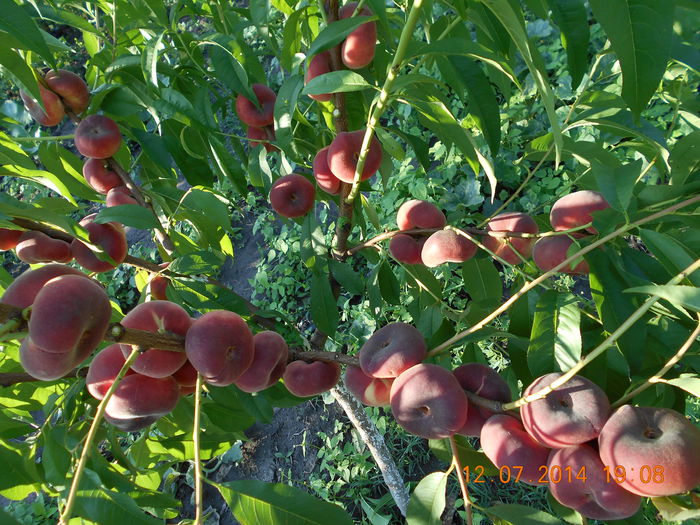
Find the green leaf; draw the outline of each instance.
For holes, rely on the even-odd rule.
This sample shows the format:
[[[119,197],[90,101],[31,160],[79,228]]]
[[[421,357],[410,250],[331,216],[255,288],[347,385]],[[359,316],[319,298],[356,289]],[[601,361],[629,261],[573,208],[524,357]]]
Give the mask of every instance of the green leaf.
[[[658,509],[659,513],[663,519],[676,523],[693,523],[688,520],[695,520],[700,519],[700,509],[689,500],[685,502],[678,497],[661,497],[651,498],[653,505]]]
[[[675,274],[679,273],[692,264],[697,257],[689,250],[677,239],[667,234],[645,229],[640,229],[640,235],[645,245],[652,253],[670,273]],[[700,272],[694,272],[686,277],[694,285],[700,288]]]
[[[619,58],[623,81],[622,96],[631,110],[638,116],[645,107],[658,87],[663,75],[671,52],[675,1],[671,0],[660,1],[656,0],[627,0],[621,1],[589,0],[594,15],[609,37],[613,49]]]
[[[126,519],[130,524],[139,525],[153,525],[162,524],[162,520],[157,519],[145,513],[129,495],[101,488],[94,490],[82,490],[77,493],[73,515],[82,517],[103,525],[121,525]]]
[[[692,395],[696,397],[700,397],[700,376],[693,374],[682,374],[677,378],[662,381],[664,382],[682,389],[688,392]]]
[[[212,38],[213,42],[208,43],[212,45],[211,54],[211,60],[215,77],[221,81],[225,86],[238,93],[242,94],[251,101],[257,102],[257,98],[249,84],[248,76],[245,70],[241,64],[232,53],[229,47],[234,42],[231,38],[224,35],[214,35]]]
[[[102,224],[109,222],[117,222],[134,228],[146,230],[158,227],[158,222],[152,211],[139,205],[130,204],[103,208],[98,214],[94,222]]]
[[[583,0],[547,0],[554,20],[560,29],[562,44],[567,53],[567,62],[572,81],[572,88],[576,88],[579,84],[588,67],[588,55],[587,50],[590,38],[587,11]]]
[[[602,164],[597,161],[593,160],[590,165],[593,173],[598,184],[599,189],[612,208],[628,216],[628,210],[633,194],[634,186],[643,168],[643,161],[640,159],[636,161],[616,167]]]
[[[432,95],[427,96],[423,93],[415,92],[416,98],[411,101],[412,105],[418,110],[422,117],[421,122],[442,140],[448,143],[454,143],[464,155],[475,173],[479,173],[481,167],[490,183],[492,199],[495,195],[497,181],[492,163],[476,148],[474,139],[467,130],[463,128],[443,102]]]
[[[285,23],[282,35],[282,43],[280,61],[282,67],[288,71],[292,69],[294,55],[300,51],[301,47],[301,29],[299,21],[302,16],[310,6],[305,6],[291,13]]]
[[[276,484],[250,480],[219,483],[208,482],[217,488],[237,520],[243,525],[278,524],[301,525],[352,525],[352,518],[339,506],[320,500],[297,488],[284,484]]]
[[[515,504],[498,504],[485,509],[487,514],[506,520],[515,525],[567,525],[563,521],[543,511],[537,510],[531,507]]]
[[[2,17],[0,17],[0,28],[12,35],[29,49],[36,53],[52,66],[54,63],[53,56],[50,51],[42,33],[37,25],[28,12],[28,9],[33,9],[29,4],[19,5],[12,0],[0,0],[0,12],[2,12]]]
[[[501,138],[500,123],[500,108],[491,84],[481,68],[475,61],[467,57],[457,56],[452,56],[447,58],[455,73],[457,78],[462,82],[467,94],[468,109],[483,134],[493,156],[497,155],[500,145]],[[438,65],[445,62],[439,60]]]
[[[311,317],[318,329],[331,338],[334,334],[338,325],[339,317],[337,303],[331,288],[327,274],[314,272],[311,279],[311,286],[310,309]]]
[[[342,262],[332,259],[329,262],[330,268],[333,276],[341,285],[345,291],[355,295],[361,295],[364,290],[364,280],[358,273],[353,270],[349,262]]]
[[[39,481],[35,465],[26,450],[23,454],[1,442],[0,443],[0,463],[4,466],[0,475],[0,494],[9,499],[17,501],[24,499],[27,495],[38,490]]]
[[[313,56],[334,46],[341,42],[348,35],[361,24],[372,21],[377,20],[377,16],[365,17],[367,16],[357,16],[336,21],[329,24],[321,31],[307,52],[307,56]]]
[[[347,70],[335,71],[318,76],[312,79],[304,88],[302,94],[311,94],[315,95],[328,93],[343,92],[360,91],[372,87],[361,75],[355,72]]]
[[[442,523],[440,518],[444,510],[446,501],[445,495],[447,482],[449,475],[444,472],[435,472],[424,477],[418,484],[411,495],[407,508],[406,521],[407,525],[438,525]]]
[[[214,167],[218,169],[220,173],[231,182],[242,196],[247,195],[247,184],[246,175],[242,165],[229,151],[219,139],[212,134],[207,137],[210,150],[210,158]]]
[[[293,140],[293,130],[292,128],[294,112],[297,105],[299,95],[303,87],[303,77],[300,75],[295,75],[287,78],[281,87],[277,95],[274,108],[274,118],[275,122],[274,126],[276,139],[280,144],[283,149],[287,149]]]
[[[535,45],[529,39],[522,19],[514,9],[513,5],[507,0],[481,0],[500,21],[507,30],[524,59],[542,99],[551,126],[555,147],[555,164],[559,164],[563,144],[563,140],[559,120],[556,114],[555,105],[555,98],[550,86],[550,82],[541,56]]]
[[[3,69],[3,75],[7,75],[20,89],[29,93],[35,100],[40,100],[40,91],[36,79],[32,70],[22,57],[18,53],[11,49],[7,42],[11,37],[6,33],[0,33],[0,65]]]
[[[527,353],[528,366],[535,377],[554,371],[555,367],[564,372],[570,369],[579,361],[581,356],[582,342],[580,330],[580,310],[575,296],[569,293],[560,293],[555,290],[547,290],[541,295],[536,307],[530,342]]]
[[[656,295],[676,305],[682,306],[696,311],[700,311],[700,288],[690,286],[678,285],[649,285],[626,289],[624,293],[638,293],[652,295]]]
[[[669,158],[669,163],[671,167],[671,178],[672,184],[680,186],[686,182],[690,175],[700,170],[700,130],[696,130],[680,139],[675,145]]]
[[[462,264],[462,275],[464,288],[474,301],[480,302],[480,306],[484,306],[500,304],[503,293],[503,285],[498,271],[490,258],[485,258],[477,259],[473,258]]]
[[[65,198],[72,204],[77,206],[77,203],[69,190],[63,182],[55,175],[46,171],[34,169],[27,169],[19,166],[11,165],[0,166],[0,175],[6,175],[13,176],[36,182],[58,193]]]
[[[0,508],[0,521],[5,525],[22,525],[18,520],[11,515],[4,510],[5,509]]]
[[[486,476],[493,476],[498,475],[499,471],[484,454],[473,449],[466,437],[461,435],[454,436],[460,461],[463,468],[469,467],[470,476],[475,477],[469,479],[472,481],[481,475]],[[452,456],[451,447],[448,439],[442,439],[440,440],[429,440],[429,448],[439,459],[448,464],[452,463]]]
[[[384,261],[379,265],[378,276],[379,285],[382,296],[387,303],[397,305],[401,305],[401,291],[398,280],[394,274],[390,264],[386,261]]]

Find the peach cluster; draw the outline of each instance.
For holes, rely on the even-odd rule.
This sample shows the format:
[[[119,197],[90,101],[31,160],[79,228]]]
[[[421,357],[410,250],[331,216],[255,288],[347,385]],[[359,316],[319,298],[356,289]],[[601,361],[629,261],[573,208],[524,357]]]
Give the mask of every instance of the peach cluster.
[[[544,397],[520,407],[520,419],[508,414],[495,414],[483,423],[480,433],[481,445],[486,456],[499,468],[518,473],[519,481],[536,486],[546,483],[556,500],[590,518],[602,520],[624,519],[637,513],[642,497],[668,496],[685,492],[700,484],[700,430],[678,413],[665,408],[624,405],[611,414],[611,406],[603,390],[583,376],[573,376],[570,380]],[[562,376],[562,373],[551,373],[538,378],[522,392],[524,396],[540,391]]]
[[[340,58],[347,69],[360,69],[366,67],[373,61],[376,47],[377,33],[375,22],[365,22],[355,29],[342,41]],[[318,76],[332,72],[330,52],[324,51],[312,57],[309,61],[305,75],[305,84]],[[353,15],[358,5],[358,2],[350,2],[339,9],[339,16],[340,20],[349,18]],[[308,95],[314,100],[326,102],[331,99],[332,94]],[[358,16],[373,16],[371,10],[364,5],[358,12]]]
[[[62,377],[87,358],[98,346],[109,324],[111,313],[110,301],[102,286],[80,271],[65,265],[51,264],[23,273],[6,290],[1,299],[2,303],[23,309],[32,306],[27,335],[22,342],[20,349],[20,361],[27,373],[40,380],[54,380]]]
[[[277,150],[275,146],[269,142],[260,142],[263,141],[274,141],[275,137],[274,130],[274,108],[276,100],[276,95],[274,91],[267,86],[260,84],[253,84],[251,87],[257,99],[258,106],[252,101],[240,93],[236,99],[235,107],[240,120],[247,126],[247,136],[251,147],[257,147],[263,145],[266,151],[269,152]]]
[[[599,192],[588,190],[583,190],[566,195],[555,202],[550,213],[550,222],[554,231],[563,231],[583,226],[593,221],[591,213],[609,208],[609,204]],[[543,271],[548,271],[567,259],[567,254],[575,239],[583,238],[585,233],[578,232],[568,235],[560,235],[540,238],[535,244],[532,253],[535,264]],[[584,259],[573,266],[562,268],[560,272],[570,274],[589,274],[589,267]],[[585,230],[593,234],[598,233],[592,225]]]

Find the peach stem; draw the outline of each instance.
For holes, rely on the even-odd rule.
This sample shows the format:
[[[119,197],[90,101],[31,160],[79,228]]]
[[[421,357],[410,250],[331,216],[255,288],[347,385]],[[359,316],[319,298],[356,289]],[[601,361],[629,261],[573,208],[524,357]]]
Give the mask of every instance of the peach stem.
[[[194,525],[202,525],[203,499],[202,472],[200,444],[200,423],[201,407],[202,385],[202,376],[198,372],[197,376],[194,402],[193,431],[194,460],[195,494],[194,503],[195,501],[195,518]]]

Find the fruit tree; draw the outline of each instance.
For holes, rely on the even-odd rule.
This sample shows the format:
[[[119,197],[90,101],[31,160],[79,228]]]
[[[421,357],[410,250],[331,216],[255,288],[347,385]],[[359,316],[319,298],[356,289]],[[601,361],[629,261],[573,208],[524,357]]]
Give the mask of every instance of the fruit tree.
[[[5,95],[0,111],[0,349],[0,476],[0,523],[112,523],[373,524],[480,524],[695,523],[700,517],[700,88],[699,5],[692,0],[442,0],[429,2],[252,0],[116,0],[112,2],[0,0],[0,77]],[[252,461],[242,451],[253,427],[273,422],[292,407],[323,408],[338,405],[336,424],[351,429],[317,451],[307,448],[306,429],[294,446],[323,459],[323,476],[224,479],[220,465]],[[248,272],[237,283],[225,275],[230,266]],[[248,247],[255,248],[253,263],[241,262]]]

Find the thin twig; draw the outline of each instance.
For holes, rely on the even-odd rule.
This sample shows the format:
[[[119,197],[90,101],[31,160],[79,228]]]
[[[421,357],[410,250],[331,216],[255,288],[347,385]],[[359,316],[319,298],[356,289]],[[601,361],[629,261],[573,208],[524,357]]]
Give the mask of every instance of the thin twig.
[[[700,315],[698,324],[688,338],[679,349],[656,374],[612,404],[612,408],[616,408],[626,403],[654,384],[664,382],[663,377],[676,363],[678,363],[695,342],[700,335]]]
[[[198,372],[196,381],[194,405],[193,428],[194,463],[195,491],[194,499],[195,505],[195,518],[194,525],[202,525],[203,521],[203,494],[202,471],[200,444],[200,423],[201,407],[202,385],[202,376]]]
[[[98,428],[106,409],[107,404],[119,385],[121,380],[140,353],[139,348],[134,348],[128,357],[112,384],[99,404],[94,418],[92,422],[85,441],[78,464],[73,477],[68,497],[64,509],[59,517],[58,525],[67,525],[70,520],[77,495],[79,484],[81,479],[97,433]]]
[[[464,473],[459,456],[454,436],[452,434],[449,439],[453,459],[453,463],[456,467],[455,470],[463,497],[467,520],[467,525],[473,525],[473,520],[471,502],[470,498],[464,477]]]

